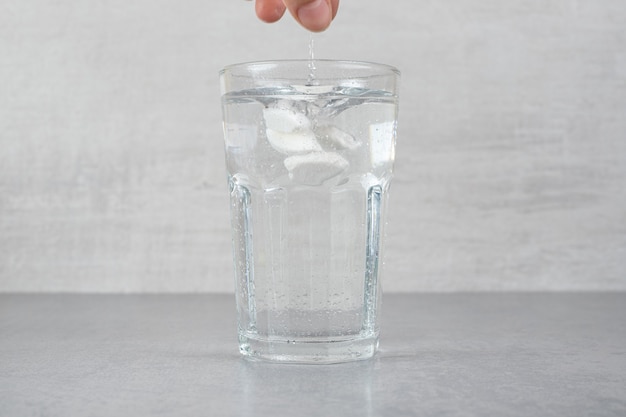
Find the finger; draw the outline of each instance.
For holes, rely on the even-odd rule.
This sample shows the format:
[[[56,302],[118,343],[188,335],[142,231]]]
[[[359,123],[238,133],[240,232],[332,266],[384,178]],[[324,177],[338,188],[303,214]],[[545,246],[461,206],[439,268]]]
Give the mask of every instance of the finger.
[[[255,4],[255,10],[258,17],[261,20],[268,23],[272,23],[278,21],[283,15],[285,13],[286,7],[282,0],[257,0]]]
[[[314,32],[320,32],[328,28],[337,11],[339,0],[283,0],[287,8],[295,19],[304,27]]]
[[[332,16],[332,18],[333,20],[336,16],[338,10],[339,4],[339,0],[331,0]]]

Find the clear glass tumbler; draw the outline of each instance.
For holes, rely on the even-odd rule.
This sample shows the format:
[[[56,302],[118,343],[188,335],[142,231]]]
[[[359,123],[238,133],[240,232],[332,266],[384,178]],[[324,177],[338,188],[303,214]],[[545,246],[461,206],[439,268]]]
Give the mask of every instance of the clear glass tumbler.
[[[322,60],[289,60],[246,63],[226,67],[220,74],[226,161],[229,187],[240,352],[248,357],[283,362],[310,363],[332,363],[370,358],[375,354],[378,344],[383,232],[387,194],[392,175],[395,152],[399,72],[393,67],[374,63]]]

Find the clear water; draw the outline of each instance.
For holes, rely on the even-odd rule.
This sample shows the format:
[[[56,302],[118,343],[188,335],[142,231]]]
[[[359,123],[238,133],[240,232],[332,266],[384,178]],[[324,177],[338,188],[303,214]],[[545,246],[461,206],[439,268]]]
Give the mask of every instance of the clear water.
[[[318,85],[315,72],[316,72],[315,58],[314,51],[314,40],[313,35],[311,32],[309,42],[309,62],[308,66],[309,70],[309,74],[307,82],[307,85]]]
[[[378,313],[380,286],[378,278],[381,261],[384,209],[394,158],[396,108],[393,97],[386,93],[351,87],[332,87],[304,85],[275,89],[260,89],[237,92],[223,96],[226,161],[229,178],[240,341],[243,354],[276,359],[302,361],[333,361],[373,354],[378,334]],[[340,347],[337,351],[330,347],[333,343]],[[360,349],[359,340],[367,342]]]

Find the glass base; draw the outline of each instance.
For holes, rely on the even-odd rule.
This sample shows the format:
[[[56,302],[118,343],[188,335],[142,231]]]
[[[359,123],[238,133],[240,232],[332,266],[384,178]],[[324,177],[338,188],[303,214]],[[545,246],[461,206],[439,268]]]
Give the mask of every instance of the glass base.
[[[249,359],[285,363],[308,364],[327,364],[348,362],[368,359],[374,356],[378,347],[378,336],[362,338],[335,340],[309,340],[303,341],[273,340],[253,338],[239,334],[239,349],[242,354]]]

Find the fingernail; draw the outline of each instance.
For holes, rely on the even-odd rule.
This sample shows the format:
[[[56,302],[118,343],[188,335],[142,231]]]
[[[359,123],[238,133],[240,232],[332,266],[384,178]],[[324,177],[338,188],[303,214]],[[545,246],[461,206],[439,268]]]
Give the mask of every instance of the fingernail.
[[[322,31],[328,27],[332,19],[332,12],[326,0],[315,0],[299,8],[297,14],[301,24],[311,31]]]

